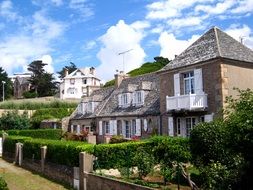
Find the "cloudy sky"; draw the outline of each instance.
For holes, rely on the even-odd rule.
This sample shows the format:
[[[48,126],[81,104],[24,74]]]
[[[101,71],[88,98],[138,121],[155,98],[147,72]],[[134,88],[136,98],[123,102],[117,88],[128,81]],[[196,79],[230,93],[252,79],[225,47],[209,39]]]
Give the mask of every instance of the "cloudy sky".
[[[88,67],[93,66],[97,68],[97,73],[104,81],[113,78],[115,71],[123,69],[123,55],[117,55],[121,52],[132,50],[124,55],[125,69],[126,72],[138,66],[147,61],[153,61],[153,57],[161,55],[170,59],[181,52],[202,34],[213,26],[217,26],[238,40],[242,39],[244,44],[253,49],[253,0],[139,0],[0,0],[0,66],[4,68],[9,74],[26,71],[26,65],[36,59],[41,59],[48,64],[47,71],[52,72],[57,72],[64,66],[69,64],[69,62],[73,62],[79,67]]]

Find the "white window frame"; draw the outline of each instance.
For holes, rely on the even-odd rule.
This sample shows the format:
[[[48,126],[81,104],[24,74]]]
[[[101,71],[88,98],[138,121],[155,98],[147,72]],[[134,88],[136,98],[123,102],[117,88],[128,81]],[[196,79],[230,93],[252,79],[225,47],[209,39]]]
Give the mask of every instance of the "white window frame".
[[[125,138],[129,139],[130,137],[131,139],[131,122],[127,120],[123,121],[125,122]]]
[[[191,130],[192,130],[197,123],[197,118],[195,117],[186,117],[185,120],[186,136],[187,137],[191,136],[190,135]]]
[[[183,73],[184,85],[184,94],[187,95],[191,94],[195,94],[195,84],[194,71],[188,71],[190,72]]]
[[[122,94],[122,102],[123,106],[126,106],[128,104],[127,93],[123,93],[125,94]]]
[[[104,121],[105,133],[107,135],[111,134],[110,133],[110,128],[109,121]]]
[[[83,84],[86,85],[87,83],[87,79],[85,79],[87,78],[83,79]]]
[[[134,136],[136,136],[137,129],[136,126],[136,121],[134,118],[132,121],[131,132],[132,136],[131,134],[132,138]]]
[[[70,79],[70,84],[73,85],[75,84],[75,79],[73,78],[74,79]]]

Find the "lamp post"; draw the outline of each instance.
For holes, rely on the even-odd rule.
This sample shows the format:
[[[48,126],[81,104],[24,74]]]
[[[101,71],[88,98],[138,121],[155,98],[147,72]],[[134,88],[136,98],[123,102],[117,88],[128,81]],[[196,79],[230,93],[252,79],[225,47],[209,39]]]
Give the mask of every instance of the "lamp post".
[[[3,86],[2,90],[3,88],[3,93],[2,97],[3,103],[5,98],[4,93],[4,86],[6,82],[4,81],[2,81],[2,86]]]

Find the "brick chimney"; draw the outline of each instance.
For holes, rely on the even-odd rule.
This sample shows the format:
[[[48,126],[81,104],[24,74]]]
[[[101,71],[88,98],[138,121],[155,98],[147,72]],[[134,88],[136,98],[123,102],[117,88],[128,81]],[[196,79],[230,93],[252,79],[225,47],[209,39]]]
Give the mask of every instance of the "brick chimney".
[[[113,76],[115,76],[115,87],[118,88],[122,81],[124,79],[129,77],[126,73],[125,75],[123,71],[121,71]]]
[[[64,70],[64,77],[66,77],[69,73],[68,74],[68,69],[66,67]]]

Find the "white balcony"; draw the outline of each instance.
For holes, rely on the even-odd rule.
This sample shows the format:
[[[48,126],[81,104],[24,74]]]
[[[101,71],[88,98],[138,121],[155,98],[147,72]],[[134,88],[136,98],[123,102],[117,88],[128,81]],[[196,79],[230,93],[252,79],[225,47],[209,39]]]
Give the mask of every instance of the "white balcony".
[[[167,111],[174,110],[180,110],[182,109],[187,110],[191,110],[202,109],[207,107],[207,94],[191,94],[187,95],[183,95],[170,97],[166,96],[166,107]]]

